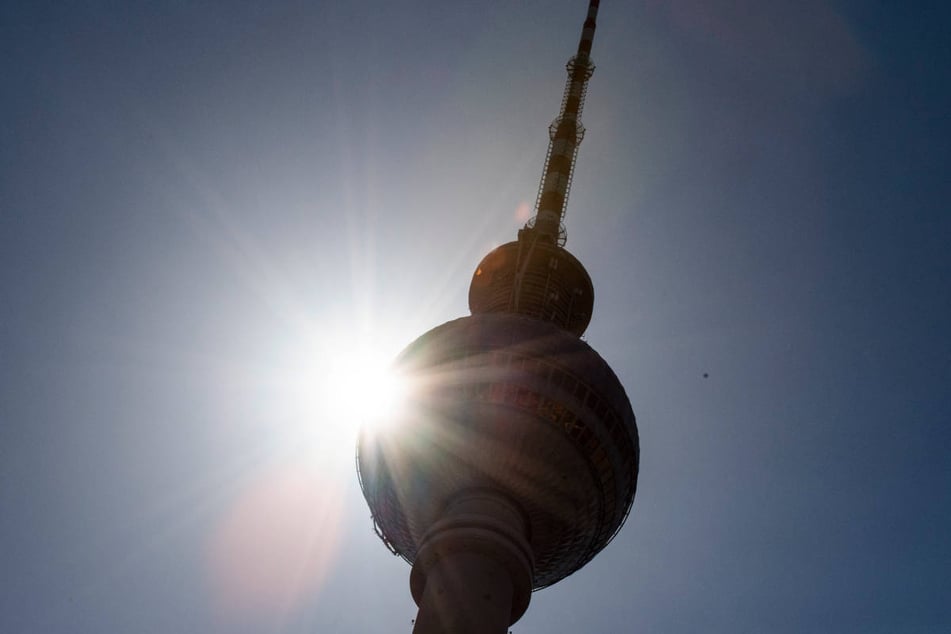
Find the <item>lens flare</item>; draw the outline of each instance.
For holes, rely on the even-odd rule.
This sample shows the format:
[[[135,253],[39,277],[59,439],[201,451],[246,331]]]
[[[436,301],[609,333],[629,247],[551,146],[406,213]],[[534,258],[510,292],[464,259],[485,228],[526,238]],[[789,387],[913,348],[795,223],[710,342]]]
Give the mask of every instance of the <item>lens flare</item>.
[[[305,465],[275,468],[260,475],[240,494],[213,534],[207,550],[207,564],[217,615],[224,622],[255,619],[271,622],[298,609],[303,601],[314,601],[331,568],[340,546],[344,486],[337,478],[328,477],[317,468]]]
[[[324,384],[323,397],[329,412],[336,420],[336,424],[346,427],[355,439],[359,427],[376,428],[393,420],[395,412],[400,406],[405,393],[405,383],[391,366],[389,360],[365,349],[338,356],[331,361]]]

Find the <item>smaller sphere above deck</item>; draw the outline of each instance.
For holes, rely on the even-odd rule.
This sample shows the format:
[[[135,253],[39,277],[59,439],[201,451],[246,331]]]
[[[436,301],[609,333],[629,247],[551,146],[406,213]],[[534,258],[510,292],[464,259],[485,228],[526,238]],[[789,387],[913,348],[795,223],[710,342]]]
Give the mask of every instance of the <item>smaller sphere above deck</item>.
[[[590,322],[594,301],[594,291],[590,277],[580,262],[568,251],[554,244],[537,239],[531,230],[523,230],[518,241],[503,244],[485,256],[478,266],[471,280],[469,292],[469,306],[472,314],[505,312],[521,314],[552,323],[579,336],[584,332]]]

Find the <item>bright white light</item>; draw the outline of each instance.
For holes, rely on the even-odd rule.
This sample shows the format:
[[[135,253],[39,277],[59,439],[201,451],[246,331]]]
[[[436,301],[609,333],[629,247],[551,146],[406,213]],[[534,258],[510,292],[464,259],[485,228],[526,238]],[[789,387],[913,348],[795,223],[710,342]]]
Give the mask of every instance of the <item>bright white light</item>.
[[[332,339],[324,338],[303,350],[296,351],[294,364],[288,364],[285,387],[287,420],[296,422],[295,427],[319,445],[321,454],[351,460],[360,428],[371,429],[391,423],[398,417],[406,390],[405,382],[391,369],[392,353],[384,353],[368,345],[361,346],[354,341],[355,337],[342,336]]]
[[[355,435],[359,426],[376,427],[392,421],[402,398],[404,386],[390,366],[390,360],[366,349],[343,351],[330,360],[325,383],[322,390],[328,412],[337,419],[339,424],[349,428]]]

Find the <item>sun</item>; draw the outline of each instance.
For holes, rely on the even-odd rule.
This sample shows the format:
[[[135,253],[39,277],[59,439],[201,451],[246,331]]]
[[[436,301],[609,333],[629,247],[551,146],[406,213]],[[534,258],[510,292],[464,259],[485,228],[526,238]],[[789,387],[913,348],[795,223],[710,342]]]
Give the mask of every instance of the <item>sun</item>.
[[[407,383],[394,369],[392,347],[371,343],[369,338],[361,339],[355,336],[342,336],[338,331],[337,336],[324,335],[297,349],[292,362],[286,364],[282,373],[284,387],[281,408],[286,414],[284,420],[294,423],[291,430],[296,434],[301,434],[319,446],[322,455],[351,458],[361,429],[374,429],[390,424],[398,418],[408,391]]]
[[[355,437],[360,427],[376,428],[391,422],[405,394],[406,386],[392,367],[391,358],[368,348],[358,348],[333,355],[329,360],[322,392],[328,413],[332,416]]]

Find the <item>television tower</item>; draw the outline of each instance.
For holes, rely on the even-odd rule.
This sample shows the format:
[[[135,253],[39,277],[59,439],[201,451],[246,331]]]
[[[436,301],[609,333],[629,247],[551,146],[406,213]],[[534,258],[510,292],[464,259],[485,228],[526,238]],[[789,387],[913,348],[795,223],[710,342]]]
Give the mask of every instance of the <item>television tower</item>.
[[[584,136],[580,116],[593,66],[590,57],[599,0],[591,0],[576,54],[567,62],[568,79],[559,115],[549,127],[550,141],[533,217],[518,233],[517,239],[492,250],[477,266],[468,289],[471,315],[445,323],[420,336],[399,355],[394,366],[412,385],[408,405],[393,414],[392,425],[362,432],[357,449],[357,466],[362,490],[371,510],[376,532],[387,547],[412,565],[409,588],[419,608],[413,634],[502,634],[526,612],[532,591],[555,583],[586,565],[613,537],[627,518],[635,494],[640,456],[635,417],[624,389],[610,367],[581,337],[590,320],[594,296],[590,277],[579,261],[564,248],[566,234],[562,224],[578,146]]]

